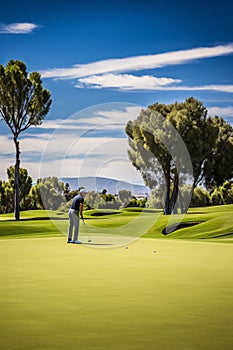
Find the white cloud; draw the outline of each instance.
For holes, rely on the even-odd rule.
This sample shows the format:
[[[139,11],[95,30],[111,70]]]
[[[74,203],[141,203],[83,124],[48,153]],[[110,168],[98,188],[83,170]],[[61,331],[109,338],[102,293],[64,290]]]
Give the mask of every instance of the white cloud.
[[[10,139],[10,137],[6,135],[0,135],[0,155],[4,155],[11,154],[15,152],[15,148],[14,143],[12,139]]]
[[[181,80],[169,78],[165,78],[163,77],[159,78],[147,75],[142,76],[138,76],[125,74],[106,74],[102,75],[95,75],[88,77],[78,79],[79,83],[75,86],[79,88],[80,87],[103,88],[118,88],[122,90],[136,90],[140,89],[147,90],[156,90],[162,86],[166,86],[173,83],[179,83]]]
[[[233,93],[233,85],[222,85],[212,84],[200,86],[195,86],[173,85],[182,82],[178,79],[166,78],[158,78],[151,76],[137,76],[125,74],[105,74],[103,75],[94,75],[89,77],[81,78],[77,81],[81,82],[75,86],[79,88],[85,87],[88,88],[117,88],[122,91],[137,90],[158,90],[167,91],[171,90],[184,91],[217,91],[222,92]]]
[[[79,138],[71,137],[67,134],[54,134],[44,149],[44,140],[38,141],[26,139],[21,141],[22,157],[21,166],[27,168],[31,176],[35,179],[46,176],[69,177],[96,176],[105,176],[135,183],[142,183],[141,176],[132,165],[129,160],[127,154],[128,144],[126,138],[96,137],[83,137]],[[35,162],[32,152],[40,152],[41,161]],[[27,159],[32,156],[32,161]]]
[[[233,52],[233,44],[226,45],[220,45],[212,47],[203,47],[184,50],[181,50],[151,55],[145,55],[116,59],[109,59],[80,65],[76,65],[70,68],[56,68],[44,70],[40,72],[43,78],[72,79],[113,72],[120,72],[140,70],[159,68],[171,65],[183,64],[194,60],[232,54]]]
[[[111,107],[111,104],[108,104],[108,108],[106,110],[104,105],[100,105],[96,111],[92,122],[96,121],[96,117],[101,117],[102,119],[102,123],[105,129],[107,123],[108,124],[111,125],[115,123],[124,126],[126,125],[127,121],[134,119],[137,117],[143,107],[138,105],[130,106],[128,106],[123,109],[119,108],[117,103],[113,103],[111,108],[109,110],[109,107]],[[97,126],[100,126],[99,122]]]
[[[55,119],[53,120],[43,120],[43,123],[39,125],[33,126],[32,127],[32,128],[39,129],[52,129],[50,130],[60,127],[64,120],[65,119]]]
[[[118,139],[114,139],[110,138],[81,138],[73,142],[67,150],[67,152],[62,159],[56,158],[52,161],[43,161],[41,167],[40,171],[42,175],[47,172],[49,167],[51,173],[59,177],[72,177],[95,176],[99,176],[115,178],[125,181],[128,181],[134,183],[143,183],[142,179],[140,175],[132,165],[128,158],[127,154],[128,144],[126,139],[116,138]],[[81,157],[78,156],[82,153]]]
[[[75,162],[81,163],[85,158],[85,165],[81,170],[85,172],[91,170],[92,174],[104,162],[106,161],[106,157],[114,158],[119,157],[127,157],[126,151],[127,147],[126,143],[126,135],[123,131],[128,120],[135,119],[142,108],[141,106],[122,103],[109,103],[94,106],[76,113],[64,120],[60,119],[54,120],[44,120],[42,125],[28,129],[26,133],[22,133],[20,136],[21,166],[27,168],[30,174],[34,179],[38,178],[39,169],[43,170],[42,175],[46,176],[57,173],[63,169],[66,172],[64,176],[75,176],[76,171],[74,167]],[[15,147],[11,135],[0,135],[0,152],[1,164],[3,171],[0,178],[6,178],[6,169],[15,162]],[[118,177],[116,172],[115,177]]]
[[[195,86],[169,86],[166,88],[161,87],[158,89],[163,90],[174,90],[199,91],[215,91],[224,92],[233,93],[233,85],[227,84],[228,85],[224,85],[210,84],[211,85]]]
[[[119,124],[121,126],[123,121],[106,119],[103,115],[98,115],[94,116],[87,118],[80,118],[74,119],[76,118],[59,119],[52,121],[44,121],[42,125],[36,126],[37,129],[46,129],[46,130],[50,129],[56,131],[64,131],[64,130],[77,133],[76,135],[84,133],[93,129],[98,130],[105,130],[110,128],[113,129],[119,128]],[[111,124],[111,123],[115,123],[115,127]]]
[[[233,117],[233,106],[223,107],[219,107],[215,106],[217,107],[212,107],[208,108],[208,111],[209,115],[214,116],[219,116],[224,118],[225,117]]]
[[[97,137],[79,137],[64,130],[64,133],[42,134],[28,136],[20,139],[21,161],[20,166],[27,169],[30,176],[35,180],[40,177],[53,176],[64,177],[101,176],[109,177],[133,183],[143,183],[140,174],[132,165],[128,158],[127,152],[128,148],[127,138]],[[6,169],[15,163],[15,151],[13,141],[7,136],[0,136],[1,165],[0,174],[0,179],[7,179]],[[113,118],[116,111],[109,111],[109,118]]]
[[[38,25],[31,23],[27,23],[27,22],[25,23],[18,23],[4,24],[0,24],[0,33],[5,34],[26,34],[30,33],[34,30],[39,27]]]
[[[76,136],[81,135],[89,131],[94,130],[98,131],[103,130],[123,130],[127,122],[128,121],[136,118],[140,112],[143,107],[138,105],[132,105],[119,103],[109,103],[107,104],[102,104],[93,106],[73,114],[69,117],[65,119],[48,120],[44,120],[42,124],[35,127],[37,130],[42,129],[49,130],[56,132],[64,132],[68,133],[68,131],[76,133]]]
[[[69,133],[47,135],[49,134],[42,134],[35,137],[26,137],[20,140],[21,160],[21,167],[27,168],[30,175],[35,179],[46,176],[52,175],[60,177],[69,176],[77,176],[78,173],[81,176],[96,175],[103,164],[110,161],[115,163],[127,158],[127,140],[122,138],[100,137],[77,137]],[[6,169],[15,163],[15,152],[13,140],[6,136],[0,136],[1,168],[0,175],[0,179],[7,179]],[[123,171],[119,167],[119,173]],[[118,174],[115,171],[115,178]],[[128,160],[128,165],[130,165]],[[102,168],[101,175],[103,170]]]

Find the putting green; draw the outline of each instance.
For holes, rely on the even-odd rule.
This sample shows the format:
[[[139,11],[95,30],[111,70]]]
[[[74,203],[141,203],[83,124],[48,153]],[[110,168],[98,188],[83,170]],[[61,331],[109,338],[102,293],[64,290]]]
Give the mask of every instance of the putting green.
[[[1,299],[0,318],[0,348],[4,350],[22,349],[39,350],[95,349],[176,350],[232,350],[233,337],[232,335],[233,309],[232,295],[233,283],[232,275],[233,251],[232,245],[223,243],[192,242],[180,240],[148,239],[141,239],[126,247],[111,249],[97,249],[81,245],[67,245],[65,237],[2,240],[0,244],[1,281],[0,290]]]

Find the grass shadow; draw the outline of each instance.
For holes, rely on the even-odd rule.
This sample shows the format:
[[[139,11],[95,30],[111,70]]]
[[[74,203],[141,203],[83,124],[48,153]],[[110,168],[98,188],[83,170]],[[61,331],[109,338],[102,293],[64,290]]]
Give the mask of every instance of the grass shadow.
[[[17,223],[30,221],[43,221],[60,220],[68,220],[68,218],[52,217],[34,217],[30,218],[22,218],[19,220],[15,220],[14,218],[10,219],[2,220],[5,222],[13,222]]]
[[[199,224],[202,222],[183,222],[179,224],[174,224],[166,227],[162,230],[162,234],[164,235],[167,235],[176,231],[180,229],[194,226]]]

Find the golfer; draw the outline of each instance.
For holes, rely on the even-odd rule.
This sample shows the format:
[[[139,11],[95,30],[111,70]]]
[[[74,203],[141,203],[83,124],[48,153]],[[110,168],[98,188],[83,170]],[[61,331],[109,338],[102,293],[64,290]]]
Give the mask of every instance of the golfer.
[[[68,238],[67,243],[81,244],[82,242],[78,240],[79,227],[80,217],[83,221],[83,209],[84,197],[86,193],[86,189],[81,189],[79,194],[75,196],[72,200],[71,206],[68,213],[69,217],[69,221]],[[73,234],[73,228],[74,230],[74,237]]]

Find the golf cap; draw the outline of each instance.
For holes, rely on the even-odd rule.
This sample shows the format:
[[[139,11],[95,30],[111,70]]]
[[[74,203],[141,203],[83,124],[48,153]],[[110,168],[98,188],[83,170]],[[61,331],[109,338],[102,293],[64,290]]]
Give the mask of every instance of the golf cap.
[[[84,194],[87,193],[85,189],[81,189],[80,192],[80,194]]]

